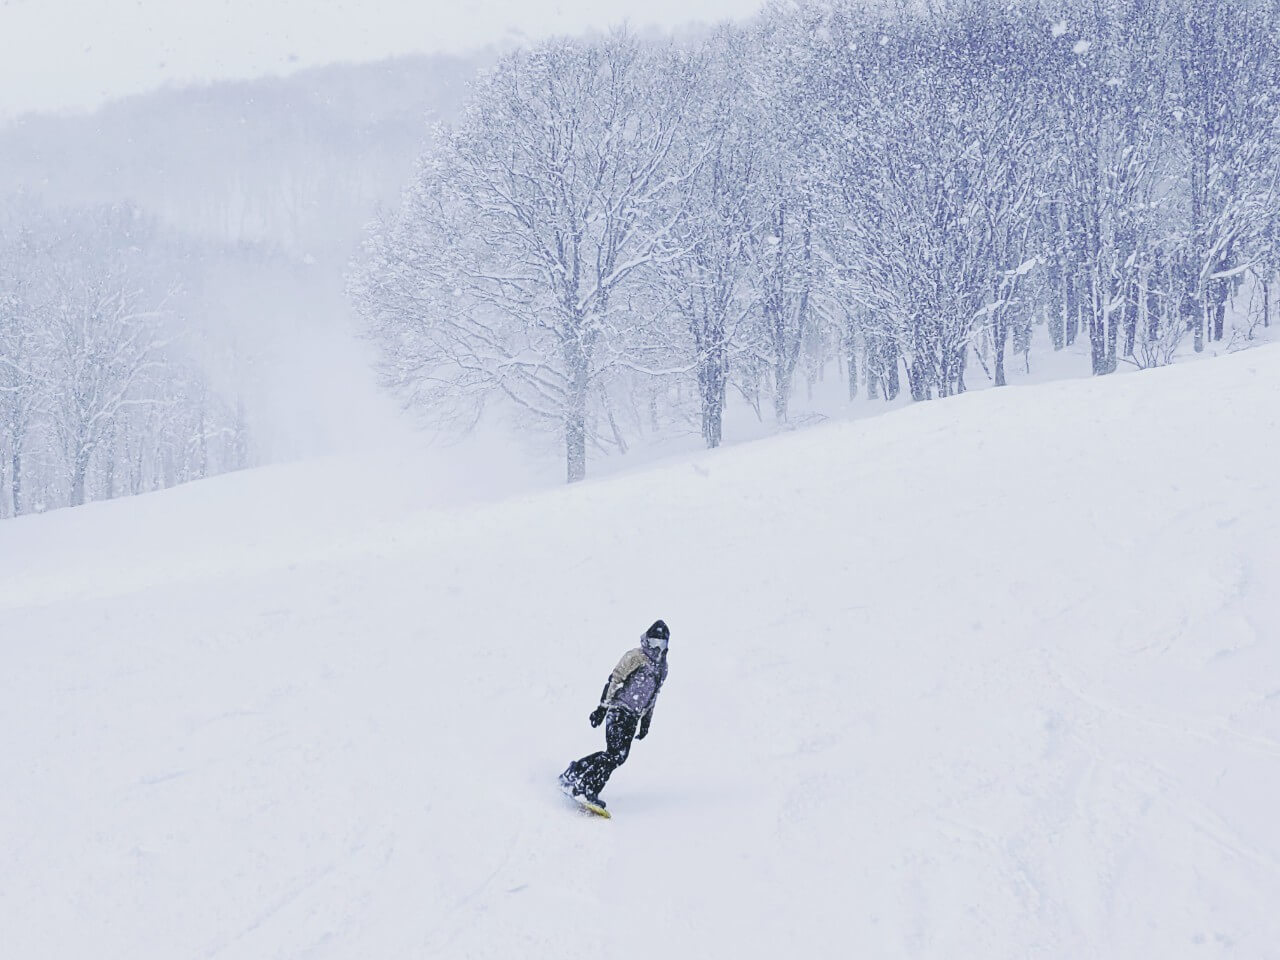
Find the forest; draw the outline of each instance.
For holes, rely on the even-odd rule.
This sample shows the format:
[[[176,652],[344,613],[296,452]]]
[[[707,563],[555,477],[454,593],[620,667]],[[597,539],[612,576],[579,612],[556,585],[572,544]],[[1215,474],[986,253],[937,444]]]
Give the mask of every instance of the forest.
[[[428,119],[451,116],[476,59],[418,56],[365,64],[338,64],[293,75],[213,83],[118,100],[84,115],[29,115],[0,128],[0,519],[164,488],[234,469],[329,453],[366,411],[343,393],[368,367],[335,368],[331,356],[351,353],[350,313],[343,290],[343,272],[374,209],[395,199],[424,140]]]
[[[795,402],[822,381],[859,404],[922,401],[1007,382],[1057,352],[1083,376],[1157,366],[1256,343],[1276,321],[1280,249],[1280,0],[1092,0],[875,4],[844,2],[770,5],[750,22],[672,35],[626,33],[542,42],[497,57],[419,58],[155,94],[76,119],[34,117],[0,132],[0,307],[0,518],[153,490],[235,468],[318,453],[307,431],[357,433],[363,410],[326,356],[354,357],[353,334],[373,344],[380,381],[434,433],[466,431],[486,416],[539,451],[563,457],[568,481],[585,478],[588,460],[675,435],[718,446],[737,417],[788,428],[806,419]]]
[[[708,447],[719,445],[730,407],[786,423],[797,382],[837,368],[851,398],[928,400],[963,392],[974,375],[1004,386],[1011,363],[1029,363],[1031,351],[1077,349],[1092,375],[1163,365],[1213,344],[1233,350],[1274,322],[1280,252],[1280,5],[1272,0],[1080,0],[1004,3],[966,1],[890,8],[851,2],[774,5],[749,25],[720,28],[692,42],[657,42],[627,34],[550,41],[506,56],[474,82],[461,117],[436,131],[397,212],[375,223],[348,286],[362,323],[379,348],[382,379],[429,422],[467,425],[494,404],[563,446],[568,481],[585,478],[589,450],[623,450],[639,435],[695,423]]]

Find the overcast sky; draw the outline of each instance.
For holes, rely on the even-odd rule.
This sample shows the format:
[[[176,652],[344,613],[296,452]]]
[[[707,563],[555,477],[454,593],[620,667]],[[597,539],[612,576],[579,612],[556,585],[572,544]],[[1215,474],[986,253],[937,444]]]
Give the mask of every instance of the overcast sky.
[[[411,52],[462,52],[492,43],[606,27],[626,20],[636,27],[718,21],[753,14],[764,0],[466,0],[454,4],[435,0],[0,0],[0,120],[31,111],[86,109],[108,99],[172,84],[220,78],[257,76],[343,60],[367,60]]]

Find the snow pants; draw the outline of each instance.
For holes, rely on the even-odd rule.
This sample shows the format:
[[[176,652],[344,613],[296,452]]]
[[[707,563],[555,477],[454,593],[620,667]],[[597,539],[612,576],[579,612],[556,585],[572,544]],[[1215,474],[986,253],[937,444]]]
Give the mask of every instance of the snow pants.
[[[605,786],[612,773],[626,761],[640,719],[627,710],[615,708],[609,710],[605,721],[606,750],[591,754],[570,764],[565,773],[568,778],[579,783],[588,797],[595,798]]]

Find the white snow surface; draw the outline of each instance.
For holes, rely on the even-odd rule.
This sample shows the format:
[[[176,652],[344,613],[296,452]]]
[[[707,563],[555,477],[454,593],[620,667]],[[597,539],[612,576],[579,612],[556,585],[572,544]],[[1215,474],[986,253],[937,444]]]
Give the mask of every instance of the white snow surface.
[[[1008,958],[1276,956],[1280,937],[1280,621],[1272,587],[1280,541],[1280,346],[1138,375],[984,391],[851,423],[832,424],[579,485],[511,499],[423,507],[389,476],[387,497],[350,502],[334,462],[266,470],[0,525],[0,768],[0,954],[15,958],[534,958],[871,957]],[[610,668],[656,616],[672,624],[671,671],[651,729],[605,791],[614,819],[587,818],[556,793],[555,774],[603,740],[585,721]]]

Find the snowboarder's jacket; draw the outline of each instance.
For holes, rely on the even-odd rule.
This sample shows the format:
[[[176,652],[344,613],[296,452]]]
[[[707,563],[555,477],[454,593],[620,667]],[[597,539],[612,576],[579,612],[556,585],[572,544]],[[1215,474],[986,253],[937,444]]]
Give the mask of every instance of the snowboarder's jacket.
[[[665,656],[654,647],[643,644],[625,653],[612,672],[603,694],[601,702],[604,707],[623,709],[640,718],[651,713],[658,693],[667,675],[668,666]]]

